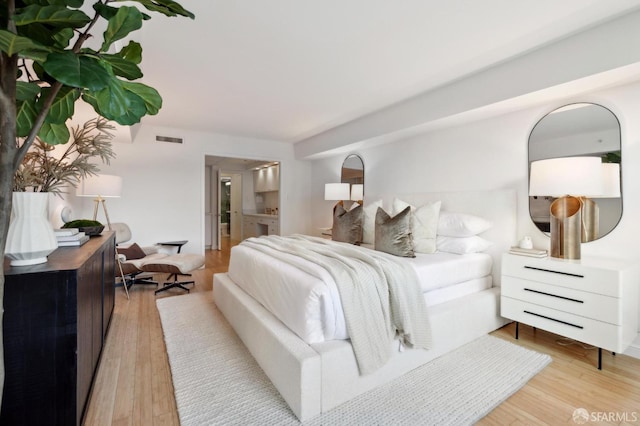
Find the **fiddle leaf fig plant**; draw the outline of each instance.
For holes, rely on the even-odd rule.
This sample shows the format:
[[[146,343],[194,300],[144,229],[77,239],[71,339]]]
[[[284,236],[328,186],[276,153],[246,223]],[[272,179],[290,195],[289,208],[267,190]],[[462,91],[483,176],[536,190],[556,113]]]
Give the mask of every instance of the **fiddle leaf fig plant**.
[[[14,175],[36,138],[43,144],[55,145],[67,143],[71,135],[65,122],[74,115],[74,107],[77,100],[90,104],[98,115],[123,125],[137,124],[143,116],[157,114],[162,105],[161,96],[155,89],[137,81],[141,77],[142,45],[134,40],[122,47],[117,49],[118,42],[142,27],[145,21],[151,19],[151,13],[159,13],[168,17],[182,17],[195,18],[193,14],[172,0],[93,0],[85,4],[85,0],[5,0],[0,3],[0,249],[3,258],[10,218]],[[4,383],[3,338],[0,326],[0,402]],[[0,324],[3,311],[4,273],[0,273]],[[100,33],[94,30],[98,22],[104,23],[105,30]],[[91,38],[93,48],[86,43]]]

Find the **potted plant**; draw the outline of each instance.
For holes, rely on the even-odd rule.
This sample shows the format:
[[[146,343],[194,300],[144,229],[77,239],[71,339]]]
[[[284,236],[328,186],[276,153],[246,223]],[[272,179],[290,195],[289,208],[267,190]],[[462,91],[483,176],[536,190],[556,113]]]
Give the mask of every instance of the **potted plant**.
[[[12,201],[13,210],[4,253],[11,261],[11,266],[27,266],[46,262],[48,254],[57,248],[56,236],[48,221],[47,210],[49,199],[49,193],[60,194],[65,192],[69,186],[76,187],[82,179],[99,171],[97,164],[90,161],[97,157],[104,163],[108,164],[115,155],[111,146],[112,134],[108,131],[114,128],[104,117],[98,117],[70,130],[71,138],[61,155],[54,155],[55,147],[37,138],[24,157],[14,175]]]

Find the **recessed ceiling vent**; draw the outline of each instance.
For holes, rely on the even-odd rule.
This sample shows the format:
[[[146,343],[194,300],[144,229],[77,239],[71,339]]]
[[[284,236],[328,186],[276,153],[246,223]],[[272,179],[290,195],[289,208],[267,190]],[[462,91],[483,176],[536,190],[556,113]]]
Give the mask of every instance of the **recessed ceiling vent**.
[[[178,138],[165,136],[156,136],[156,141],[162,142],[166,142],[182,144],[183,143],[183,139],[182,138]]]

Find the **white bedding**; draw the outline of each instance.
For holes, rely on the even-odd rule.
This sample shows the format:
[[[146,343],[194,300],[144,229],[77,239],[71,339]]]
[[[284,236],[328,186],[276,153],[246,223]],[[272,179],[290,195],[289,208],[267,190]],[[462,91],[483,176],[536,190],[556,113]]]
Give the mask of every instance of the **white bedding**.
[[[323,278],[317,278],[287,263],[274,258],[264,253],[242,245],[238,245],[232,248],[228,274],[234,282],[276,316],[302,339],[309,344],[319,343],[323,341],[349,338],[336,285],[329,273],[319,266],[316,275]],[[491,256],[482,253],[463,255],[444,253],[420,254],[415,258],[405,258],[416,270],[427,305],[433,305],[491,287]],[[303,260],[293,259],[294,263]]]

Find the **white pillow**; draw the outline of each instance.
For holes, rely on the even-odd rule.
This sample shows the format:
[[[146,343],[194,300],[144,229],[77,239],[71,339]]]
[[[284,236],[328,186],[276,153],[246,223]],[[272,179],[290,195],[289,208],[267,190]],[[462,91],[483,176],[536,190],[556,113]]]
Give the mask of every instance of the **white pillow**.
[[[452,237],[470,237],[484,232],[492,227],[493,223],[483,218],[469,214],[457,213],[442,211],[439,216],[439,220],[437,230],[437,235]]]
[[[437,236],[436,242],[438,251],[458,254],[477,253],[482,252],[489,248],[492,244],[492,243],[478,236],[464,237],[455,237]]]
[[[375,220],[376,214],[378,207],[382,208],[383,202],[381,199],[374,202],[366,204],[364,207],[363,234],[362,240],[363,244],[375,244]]]
[[[440,201],[429,203],[419,207],[416,207],[396,198],[393,202],[392,209],[394,216],[404,210],[407,206],[411,207],[412,216],[411,225],[412,238],[415,252],[422,253],[436,253],[436,239],[441,203]]]

